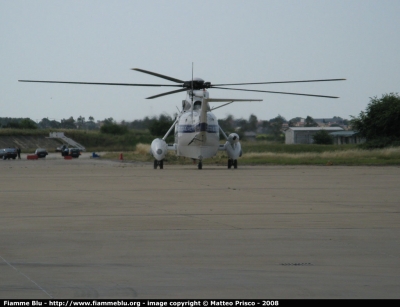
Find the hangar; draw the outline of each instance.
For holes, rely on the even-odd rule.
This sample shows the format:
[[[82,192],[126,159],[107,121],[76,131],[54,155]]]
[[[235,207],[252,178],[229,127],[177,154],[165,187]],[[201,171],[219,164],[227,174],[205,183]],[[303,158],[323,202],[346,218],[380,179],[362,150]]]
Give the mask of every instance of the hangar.
[[[288,129],[284,131],[285,135],[285,144],[312,144],[313,142],[313,135],[319,131],[321,130],[325,130],[329,133],[334,132],[343,131],[343,128],[339,127],[289,127]]]
[[[343,144],[358,144],[363,143],[367,140],[366,139],[360,136],[359,132],[355,131],[351,131],[350,130],[346,131],[342,131],[330,133],[334,138],[334,144],[340,145]]]

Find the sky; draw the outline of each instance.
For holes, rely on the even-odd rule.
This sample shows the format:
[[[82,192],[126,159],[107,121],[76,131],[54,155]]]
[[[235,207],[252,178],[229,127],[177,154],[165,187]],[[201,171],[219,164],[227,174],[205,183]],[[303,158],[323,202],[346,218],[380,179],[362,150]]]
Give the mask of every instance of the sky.
[[[264,99],[262,102],[236,102],[213,112],[220,119],[230,114],[237,118],[248,118],[252,114],[265,121],[280,115],[288,120],[295,117],[329,118],[335,116],[350,119],[366,109],[371,97],[380,97],[386,93],[399,92],[400,76],[400,1],[394,0],[204,0],[200,1],[174,0],[169,1],[153,0],[108,1],[96,0],[74,1],[43,0],[29,1],[0,1],[0,117],[28,117],[36,121],[46,118],[57,120],[79,116],[101,120],[111,117],[117,121],[131,121],[163,114],[174,116],[187,94],[183,92],[150,100],[146,97],[175,89],[166,87],[140,87],[23,83],[17,80],[45,80],[93,82],[173,84],[169,81],[135,71],[130,68],[140,68],[183,80],[191,80],[193,63],[193,75],[215,84],[343,78],[347,81],[244,86],[238,88],[339,96],[339,100],[276,94],[209,89],[212,98]]]

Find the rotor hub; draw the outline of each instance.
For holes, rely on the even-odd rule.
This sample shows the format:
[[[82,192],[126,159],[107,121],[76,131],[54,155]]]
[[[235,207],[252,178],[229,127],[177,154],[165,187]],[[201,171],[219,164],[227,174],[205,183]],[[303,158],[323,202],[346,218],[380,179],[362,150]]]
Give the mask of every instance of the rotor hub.
[[[210,88],[211,84],[210,82],[205,82],[203,79],[199,78],[194,78],[193,80],[187,81],[183,83],[182,87],[185,88],[189,89],[198,90],[209,88]]]

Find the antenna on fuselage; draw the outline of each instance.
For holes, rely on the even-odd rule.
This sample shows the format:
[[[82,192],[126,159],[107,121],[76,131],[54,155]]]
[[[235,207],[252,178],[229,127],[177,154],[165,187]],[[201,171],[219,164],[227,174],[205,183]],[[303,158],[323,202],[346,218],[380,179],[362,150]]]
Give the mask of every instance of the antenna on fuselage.
[[[193,98],[194,93],[193,90],[193,61],[192,63],[192,72],[191,87],[191,112],[192,122],[193,120],[193,111],[194,107]]]

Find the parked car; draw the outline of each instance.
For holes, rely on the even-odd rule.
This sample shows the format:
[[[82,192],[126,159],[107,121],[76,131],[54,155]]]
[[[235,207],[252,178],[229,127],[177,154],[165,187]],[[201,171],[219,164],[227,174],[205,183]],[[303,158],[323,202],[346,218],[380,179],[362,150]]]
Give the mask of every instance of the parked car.
[[[39,158],[45,158],[48,154],[47,150],[43,148],[39,148],[37,149],[36,149],[35,153],[38,157]]]
[[[63,152],[65,148],[66,148],[68,147],[64,144],[65,145],[61,145],[57,147],[56,146],[55,152]]]
[[[61,148],[61,156],[68,156],[69,154],[69,148],[65,145],[64,144]]]
[[[77,148],[70,148],[69,151],[69,156],[72,156],[74,158],[79,158],[79,157],[81,154],[81,150]]]
[[[16,159],[17,155],[17,149],[15,148],[3,148],[5,149],[0,149],[0,158],[4,160],[12,158],[12,159]]]

